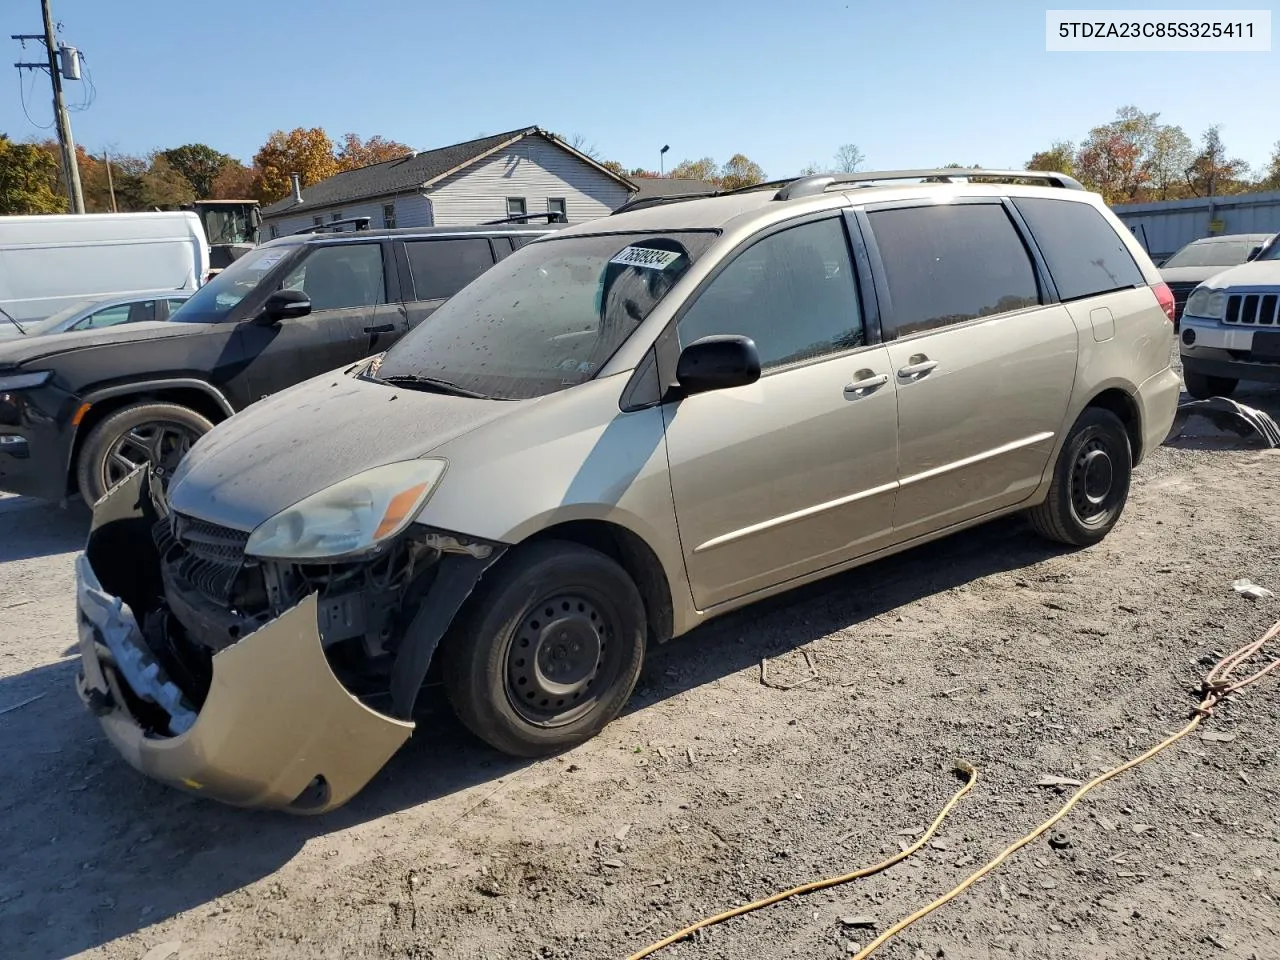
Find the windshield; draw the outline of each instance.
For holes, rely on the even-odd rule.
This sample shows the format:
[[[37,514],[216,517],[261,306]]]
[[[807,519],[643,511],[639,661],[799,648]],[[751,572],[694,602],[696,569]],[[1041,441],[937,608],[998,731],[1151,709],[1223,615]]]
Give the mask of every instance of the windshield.
[[[92,306],[95,301],[89,300],[76,301],[58,312],[33,323],[23,324],[29,335],[36,335],[50,332],[57,329],[64,322]]]
[[[1280,234],[1276,234],[1271,239],[1260,253],[1257,259],[1262,260],[1280,260]]]
[[[212,323],[221,322],[258,284],[266,274],[297,249],[295,245],[258,248],[247,253],[205,284],[170,316],[172,322]]]
[[[589,380],[648,315],[715,238],[713,231],[577,236],[538,241],[513,254],[469,284],[387,352],[377,372],[377,379],[417,378],[440,381],[473,394],[498,399],[524,399],[552,393]]]
[[[252,227],[248,207],[238,207],[206,208],[203,212],[203,222],[208,242],[214,245],[236,244],[253,242]]]
[[[1164,263],[1162,268],[1205,266],[1233,266],[1245,263],[1249,253],[1259,242],[1242,240],[1240,241],[1222,241],[1189,244]]]

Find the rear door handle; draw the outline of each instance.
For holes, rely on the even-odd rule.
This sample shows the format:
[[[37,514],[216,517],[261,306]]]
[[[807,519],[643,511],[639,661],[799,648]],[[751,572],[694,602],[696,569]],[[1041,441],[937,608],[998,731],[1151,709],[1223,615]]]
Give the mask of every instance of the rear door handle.
[[[395,332],[395,324],[382,324],[380,325],[365,327],[363,331],[367,334],[378,334]]]
[[[870,370],[858,372],[865,375],[844,386],[844,392],[859,398],[889,382],[889,376],[885,374],[873,375]]]
[[[938,362],[927,358],[923,355],[913,355],[910,359],[908,364],[897,370],[897,377],[906,380],[916,380],[925,376],[938,366]]]

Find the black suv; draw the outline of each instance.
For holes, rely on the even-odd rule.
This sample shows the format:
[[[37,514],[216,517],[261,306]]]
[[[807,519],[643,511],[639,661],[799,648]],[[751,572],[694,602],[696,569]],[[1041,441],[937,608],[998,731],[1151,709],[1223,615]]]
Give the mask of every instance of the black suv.
[[[0,344],[0,490],[59,500],[78,489],[89,504],[144,461],[172,466],[213,425],[270,393],[385,350],[470,281],[521,246],[557,228],[547,226],[491,225],[474,227],[309,233],[280,238],[253,249],[196,292],[167,322],[124,326]]]

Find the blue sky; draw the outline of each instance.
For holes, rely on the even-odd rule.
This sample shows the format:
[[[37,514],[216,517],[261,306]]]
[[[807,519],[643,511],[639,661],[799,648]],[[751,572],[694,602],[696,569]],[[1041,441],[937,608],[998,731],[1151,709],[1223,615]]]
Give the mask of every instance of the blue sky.
[[[300,125],[390,137],[424,149],[529,125],[584,136],[603,156],[630,166],[657,167],[659,146],[672,145],[666,161],[744,152],[774,177],[790,175],[810,161],[827,162],[840,143],[857,142],[873,169],[954,163],[1021,166],[1032,152],[1059,138],[1078,140],[1129,102],[1183,127],[1195,140],[1209,123],[1221,123],[1229,152],[1261,166],[1280,134],[1280,110],[1257,94],[1274,88],[1280,53],[1221,54],[1048,53],[1044,51],[1045,6],[1068,7],[1067,3],[866,3],[838,0],[664,2],[655,7],[582,0],[418,0],[218,0],[213,4],[150,0],[52,0],[64,41],[82,49],[98,93],[91,108],[71,115],[76,139],[89,149],[137,153],[199,140],[247,161],[272,130]],[[38,58],[38,45],[24,51],[7,34],[40,30],[38,0],[8,0],[3,19],[7,63]],[[16,70],[8,66],[10,80],[0,86],[0,131],[18,140],[47,134],[24,116]],[[51,123],[47,78],[24,73],[27,108],[36,123]],[[1147,4],[1127,0],[1126,8],[1211,8],[1212,2]],[[68,82],[69,102],[84,100],[84,86]]]

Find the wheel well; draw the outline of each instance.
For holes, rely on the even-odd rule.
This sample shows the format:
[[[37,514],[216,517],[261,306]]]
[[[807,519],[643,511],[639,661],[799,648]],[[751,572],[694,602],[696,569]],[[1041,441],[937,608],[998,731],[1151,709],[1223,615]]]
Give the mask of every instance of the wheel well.
[[[657,556],[645,541],[632,531],[609,521],[569,521],[544,529],[524,542],[535,542],[554,539],[574,542],[605,554],[621,565],[635,583],[645,604],[648,627],[648,638],[651,643],[661,643],[671,638],[673,631],[673,608],[666,574]]]
[[[1101,408],[1113,413],[1123,424],[1129,437],[1135,465],[1140,462],[1144,455],[1140,414],[1135,399],[1123,390],[1118,388],[1110,388],[1097,395],[1088,403],[1087,407]]]
[[[175,387],[171,388],[143,389],[139,392],[109,397],[93,404],[77,428],[66,479],[68,493],[75,491],[75,477],[79,456],[85,439],[96,425],[115,412],[127,406],[142,402],[165,402],[179,404],[197,412],[216,424],[228,417],[225,411],[208,393],[196,388]]]

